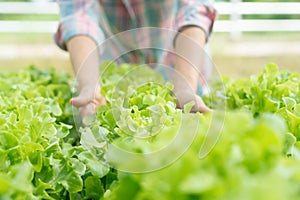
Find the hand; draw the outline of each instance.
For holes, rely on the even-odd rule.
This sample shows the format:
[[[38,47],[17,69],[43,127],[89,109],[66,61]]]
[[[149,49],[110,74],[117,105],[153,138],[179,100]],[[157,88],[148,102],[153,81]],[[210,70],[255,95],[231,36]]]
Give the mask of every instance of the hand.
[[[176,91],[175,93],[174,91],[175,98],[176,96],[176,101],[177,107],[183,109],[185,104],[190,103],[188,102],[194,101],[195,103],[191,110],[191,112],[199,112],[204,113],[213,111],[208,107],[207,107],[200,96],[191,92],[187,91]]]
[[[70,102],[72,105],[79,108],[79,114],[81,118],[82,119],[86,118],[85,117],[93,115],[96,111],[99,106],[107,103],[105,99],[100,93],[100,88],[99,85],[97,88],[99,88],[99,89],[94,89],[96,88],[95,87],[86,87],[82,88],[79,95],[78,96],[71,99]]]

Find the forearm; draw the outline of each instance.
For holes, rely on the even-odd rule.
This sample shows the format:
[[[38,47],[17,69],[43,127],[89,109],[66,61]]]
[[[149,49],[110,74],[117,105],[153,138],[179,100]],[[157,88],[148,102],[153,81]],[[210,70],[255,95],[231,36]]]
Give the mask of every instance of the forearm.
[[[175,50],[176,54],[175,61],[175,69],[185,80],[194,93],[196,93],[197,89],[200,72],[200,68],[202,64],[203,56],[204,52],[203,50],[205,43],[205,33],[200,27],[190,26],[181,31],[177,36],[175,42]],[[186,87],[181,85],[182,81],[175,81],[175,89],[179,90],[184,88],[179,87]]]
[[[94,41],[90,38],[86,36],[76,36],[72,38],[67,42],[67,48],[69,52],[71,60],[77,79],[79,86],[80,91],[84,88],[92,87],[96,89],[95,87],[99,85],[99,68],[98,70],[99,61],[98,50],[95,48],[97,47]]]

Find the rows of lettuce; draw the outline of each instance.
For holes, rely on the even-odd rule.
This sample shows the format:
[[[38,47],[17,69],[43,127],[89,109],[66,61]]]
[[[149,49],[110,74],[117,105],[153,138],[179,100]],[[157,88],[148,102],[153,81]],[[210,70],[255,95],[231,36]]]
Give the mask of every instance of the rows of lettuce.
[[[80,134],[75,130],[73,115],[75,111],[69,104],[69,100],[72,95],[72,80],[68,74],[64,73],[58,73],[52,69],[46,70],[40,70],[33,67],[29,67],[21,71],[3,74],[0,74],[0,165],[0,199],[77,199],[81,197],[85,199],[98,199],[104,193],[104,189],[110,185],[109,177],[115,177],[115,173],[106,165],[101,157],[91,152],[80,144]],[[106,178],[102,177],[106,174]]]
[[[299,74],[287,72],[279,72],[277,66],[270,64],[259,74],[248,78],[235,81],[226,78],[221,82],[214,83],[210,95],[204,98],[207,104],[214,108],[214,112],[208,114],[188,113],[192,104],[187,105],[183,112],[176,108],[175,100],[171,93],[172,84],[165,82],[160,75],[146,67],[123,64],[119,66],[113,63],[104,63],[103,74],[101,81],[102,91],[107,100],[107,105],[99,107],[95,117],[84,120],[87,127],[82,127],[76,116],[76,110],[70,106],[69,100],[75,92],[73,79],[67,74],[57,72],[52,69],[42,70],[30,67],[19,72],[0,74],[0,162],[0,199],[183,199],[296,199],[300,194],[299,181],[300,181],[298,140],[300,136],[300,109]],[[168,149],[169,153],[163,154],[158,158],[142,160],[125,160],[117,155],[110,155],[110,146],[114,146],[124,151],[140,155],[150,155]]]

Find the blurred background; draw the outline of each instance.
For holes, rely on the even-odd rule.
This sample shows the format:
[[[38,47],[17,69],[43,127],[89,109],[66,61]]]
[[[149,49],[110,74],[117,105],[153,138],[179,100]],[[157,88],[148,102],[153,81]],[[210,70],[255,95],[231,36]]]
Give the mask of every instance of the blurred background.
[[[283,1],[277,0],[231,0],[223,1],[215,0],[215,6],[218,11],[218,17],[214,27],[214,31],[210,39],[209,44],[212,59],[215,66],[221,74],[235,78],[244,77],[258,72],[268,63],[274,63],[278,64],[279,68],[289,70],[295,72],[300,72],[300,4],[299,0],[287,0]],[[14,71],[29,65],[34,65],[39,68],[53,67],[72,73],[71,63],[69,61],[68,54],[57,47],[54,43],[53,38],[53,34],[56,30],[59,19],[58,14],[58,7],[55,1],[40,0],[30,1],[6,1],[0,0],[0,72]]]

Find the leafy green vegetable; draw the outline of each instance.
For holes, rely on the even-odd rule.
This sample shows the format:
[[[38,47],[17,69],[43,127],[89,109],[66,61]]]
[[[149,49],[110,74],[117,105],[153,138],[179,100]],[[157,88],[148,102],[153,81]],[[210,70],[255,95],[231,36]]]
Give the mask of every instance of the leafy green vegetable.
[[[126,174],[120,173],[118,186],[108,195],[106,199],[122,199],[125,195],[130,195],[131,199],[237,199],[296,199],[300,188],[297,185],[297,179],[298,169],[291,170],[290,166],[299,166],[299,160],[290,160],[293,164],[287,162],[287,158],[281,155],[284,143],[284,135],[287,130],[283,120],[279,117],[275,115],[267,114],[254,119],[247,112],[231,112],[226,114],[224,125],[220,139],[208,156],[202,159],[198,159],[199,150],[204,141],[205,133],[202,132],[207,129],[206,117],[199,118],[200,125],[197,137],[189,150],[178,160],[170,166],[154,172],[141,174]],[[123,192],[127,190],[127,194]]]
[[[102,92],[107,100],[107,104],[99,107],[95,116],[86,120],[88,126],[76,129],[74,118],[74,110],[69,103],[74,91],[74,79],[67,74],[56,72],[52,69],[40,70],[32,66],[18,72],[0,74],[0,199],[143,199],[182,199],[298,199],[300,191],[299,183],[300,179],[300,109],[299,74],[279,71],[277,65],[269,64],[260,74],[234,81],[224,77],[222,82],[216,82],[210,95],[202,98],[216,110],[209,114],[189,113],[194,102],[185,105],[184,112],[176,108],[175,99],[172,95],[173,85],[163,80],[162,76],[155,71],[145,66],[125,64],[121,65],[108,61],[100,65]],[[226,112],[220,110],[226,101]],[[207,155],[201,152],[209,146]]]
[[[268,64],[261,73],[250,77],[234,81],[224,78],[224,82],[225,90],[221,87],[220,83],[215,83],[216,87],[211,96],[214,105],[218,105],[218,102],[225,100],[226,102],[226,108],[230,110],[239,109],[247,110],[251,111],[254,117],[261,115],[266,112],[276,113],[277,114],[284,118],[288,126],[288,129],[299,141],[300,137],[300,117],[299,112],[300,104],[300,75],[296,73],[286,72],[288,71],[280,72],[275,64]],[[210,103],[209,98],[204,98],[208,104]]]
[[[0,170],[0,199],[65,199],[78,194],[80,198],[84,198],[86,187],[84,184],[86,179],[96,179],[102,183],[99,177],[98,163],[101,163],[96,155],[89,153],[89,149],[79,145],[79,138],[76,133],[72,110],[68,100],[72,97],[70,81],[72,81],[70,76],[64,73],[58,73],[51,69],[43,71],[35,68],[31,66],[17,73],[0,74],[1,89],[0,94],[0,159],[1,163]],[[101,177],[110,171],[106,167]],[[97,172],[95,176],[89,172],[93,170]],[[87,157],[91,154],[91,158]]]

